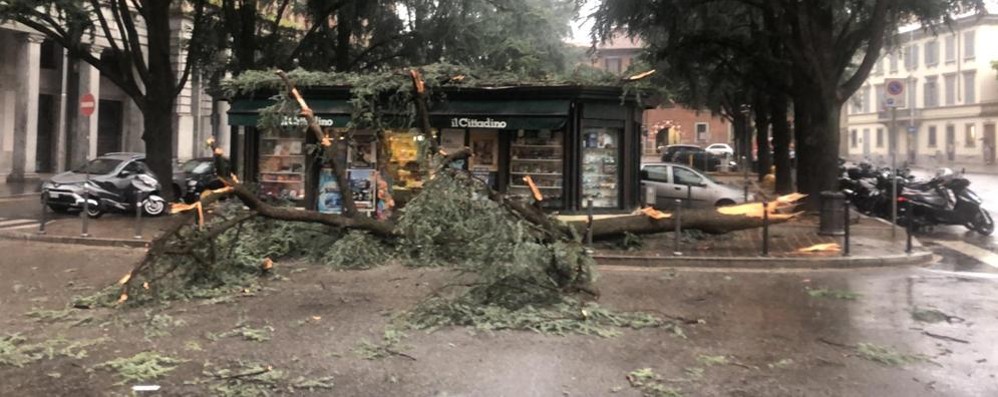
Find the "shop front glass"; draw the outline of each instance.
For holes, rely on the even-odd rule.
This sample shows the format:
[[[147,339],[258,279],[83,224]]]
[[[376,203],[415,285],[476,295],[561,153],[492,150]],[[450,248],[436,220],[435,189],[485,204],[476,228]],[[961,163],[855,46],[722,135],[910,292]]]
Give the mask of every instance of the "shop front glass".
[[[583,130],[582,141],[582,181],[583,207],[588,199],[593,199],[593,208],[618,208],[620,204],[620,180],[619,161],[621,129],[617,128],[587,128]]]
[[[297,128],[273,128],[261,131],[259,150],[259,191],[261,196],[274,199],[298,201],[304,199],[305,163],[305,156],[304,149],[305,139],[304,130]]]
[[[563,131],[539,130],[517,130],[510,144],[510,156],[509,169],[510,179],[508,192],[511,196],[528,197],[532,195],[528,180],[532,181],[543,197],[542,206],[546,208],[563,208],[564,162]]]

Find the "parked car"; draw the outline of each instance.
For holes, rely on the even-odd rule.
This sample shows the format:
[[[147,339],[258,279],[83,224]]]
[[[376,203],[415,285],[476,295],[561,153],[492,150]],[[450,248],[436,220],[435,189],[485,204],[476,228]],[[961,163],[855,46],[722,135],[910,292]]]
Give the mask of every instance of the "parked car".
[[[87,216],[98,217],[109,211],[133,211],[137,197],[140,201],[139,204],[147,215],[156,216],[165,212],[167,205],[159,195],[160,187],[154,175],[145,163],[145,154],[120,152],[105,154],[76,169],[55,175],[42,184],[42,200],[51,209],[56,212],[80,211],[84,209],[84,200],[88,200],[87,209]],[[83,189],[87,183],[86,193]]]
[[[683,156],[684,154],[704,152],[704,149],[699,147],[700,146],[685,144],[677,144],[665,146],[662,152],[661,160],[664,162],[674,162],[679,156]]]
[[[186,161],[175,170],[173,176],[173,187],[176,198],[186,203],[192,203],[198,200],[201,193],[207,189],[218,189],[225,186],[215,175],[214,162],[212,158],[207,157],[205,158],[197,158]]]
[[[681,164],[671,163],[642,163],[640,175],[643,195],[649,188],[654,190],[654,203],[646,203],[660,209],[670,209],[675,207],[674,201],[678,199],[683,200],[692,199],[691,207],[714,207],[732,205],[745,202],[744,192],[742,188],[722,183],[690,167]],[[749,194],[749,201],[755,200],[755,195]]]
[[[716,143],[708,146],[705,151],[712,154],[720,156],[733,156],[734,152],[733,148],[729,145],[724,143]]]

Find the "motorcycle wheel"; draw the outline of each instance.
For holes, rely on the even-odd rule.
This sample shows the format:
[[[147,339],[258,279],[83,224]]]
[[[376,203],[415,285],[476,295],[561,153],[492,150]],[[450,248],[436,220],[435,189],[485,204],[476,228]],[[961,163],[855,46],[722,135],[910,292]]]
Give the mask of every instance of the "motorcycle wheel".
[[[166,204],[163,200],[147,199],[143,205],[143,209],[145,213],[149,216],[157,216],[162,215],[166,208]]]
[[[971,229],[985,236],[990,236],[994,231],[994,223],[992,218],[985,208],[979,208],[979,212],[971,223]]]

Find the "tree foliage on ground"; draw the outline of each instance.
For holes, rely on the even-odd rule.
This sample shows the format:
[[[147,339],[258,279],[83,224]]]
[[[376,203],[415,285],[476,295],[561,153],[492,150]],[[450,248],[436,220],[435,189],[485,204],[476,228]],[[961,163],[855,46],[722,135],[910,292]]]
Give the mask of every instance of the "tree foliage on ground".
[[[114,0],[110,1],[88,0],[1,0],[0,5],[0,21],[13,21],[27,26],[66,49],[70,56],[91,65],[123,91],[143,114],[144,120],[142,138],[146,146],[147,162],[163,186],[170,186],[172,175],[174,113],[177,97],[187,84],[193,68],[198,62],[196,55],[204,53],[202,47],[208,0]],[[183,69],[176,70],[177,61],[173,58],[175,39],[171,27],[174,14],[182,9],[190,14],[191,27],[184,57]],[[173,191],[162,192],[169,198]]]
[[[684,69],[697,68],[704,64],[732,69],[755,64],[772,65],[752,74],[754,83],[765,82],[767,94],[785,94],[793,97],[799,190],[817,197],[819,191],[836,189],[838,152],[828,148],[838,148],[839,133],[838,124],[840,107],[863,83],[884,49],[891,44],[899,26],[916,21],[929,31],[948,21],[954,13],[983,9],[981,0],[839,0],[803,3],[795,0],[782,0],[759,2],[748,0],[726,0],[707,2],[676,0],[604,0],[596,14],[595,38],[608,38],[620,29],[664,49],[651,54],[657,60],[667,60],[672,67],[665,70],[665,74],[683,77]],[[781,56],[770,58],[770,54],[759,49],[775,45],[783,51]],[[787,80],[772,82],[765,78],[769,73]],[[698,74],[718,69],[710,66]],[[781,66],[778,62],[781,58],[790,61]]]

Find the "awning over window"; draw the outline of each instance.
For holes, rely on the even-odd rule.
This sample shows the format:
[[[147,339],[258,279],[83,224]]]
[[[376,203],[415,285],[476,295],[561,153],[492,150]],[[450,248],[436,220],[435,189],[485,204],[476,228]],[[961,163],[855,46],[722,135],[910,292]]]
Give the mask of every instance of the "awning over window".
[[[437,128],[472,128],[495,129],[559,129],[565,126],[570,106],[569,100],[453,100],[435,104],[430,111],[432,125]]]
[[[352,106],[347,100],[325,100],[313,99],[308,101],[308,105],[312,108],[319,120],[320,125],[327,126],[331,122],[333,127],[345,127],[350,120]],[[257,126],[260,113],[263,109],[274,104],[272,100],[238,100],[231,103],[231,107],[228,113],[228,124],[235,126]],[[303,118],[301,121],[295,120],[288,120],[289,123],[304,123]]]

